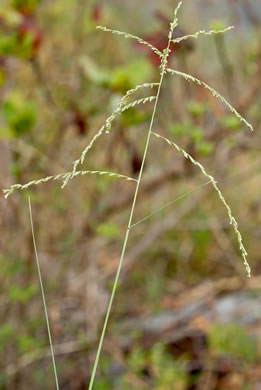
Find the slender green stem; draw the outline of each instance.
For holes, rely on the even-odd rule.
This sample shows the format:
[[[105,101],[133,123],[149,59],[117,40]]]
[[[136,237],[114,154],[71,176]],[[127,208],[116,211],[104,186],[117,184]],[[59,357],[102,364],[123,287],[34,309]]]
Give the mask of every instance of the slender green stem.
[[[159,208],[155,210],[151,213],[142,219],[132,225],[131,224],[131,229],[148,219],[155,214],[159,212],[167,207],[180,200],[195,192],[196,191],[212,182],[210,181],[207,182],[197,187],[192,190],[181,195],[175,199],[171,201]]]
[[[169,54],[172,35],[173,31],[177,24],[177,17],[176,19],[177,12],[182,2],[180,2],[175,12],[175,16],[173,24],[171,23],[169,36],[168,40],[168,44],[167,48],[163,51],[163,55],[160,70],[161,68],[161,75],[153,110],[146,142],[141,166],[136,187],[132,205],[130,213],[129,220],[122,249],[121,255],[117,271],[114,282],[110,299],[108,307],[106,314],[101,336],[94,364],[89,385],[89,390],[92,390],[96,374],[98,364],[108,323],[115,294],[117,287],[122,266],[124,258],[132,222],[133,216],[138,194],[148,150],[151,135],[157,108],[160,93],[167,65],[167,59]]]
[[[124,258],[128,240],[132,222],[133,216],[138,194],[144,167],[153,126],[158,102],[163,80],[165,72],[162,71],[154,106],[149,128],[143,156],[142,162],[136,187],[132,205],[128,224],[122,249],[120,260],[115,278],[111,295],[102,331],[96,356],[89,386],[89,390],[92,390],[98,365],[105,334],[107,327],[108,322],[110,315],[113,302],[118,283],[121,270]],[[169,49],[170,42],[167,48]]]
[[[54,353],[52,340],[50,326],[47,308],[42,278],[41,273],[39,260],[35,237],[33,221],[30,197],[28,197],[29,210],[31,227],[33,243],[34,247],[36,261],[41,291],[44,309],[45,315],[48,334],[49,340],[52,359],[54,374],[55,375],[56,389],[59,390],[58,376],[57,374],[55,358]]]

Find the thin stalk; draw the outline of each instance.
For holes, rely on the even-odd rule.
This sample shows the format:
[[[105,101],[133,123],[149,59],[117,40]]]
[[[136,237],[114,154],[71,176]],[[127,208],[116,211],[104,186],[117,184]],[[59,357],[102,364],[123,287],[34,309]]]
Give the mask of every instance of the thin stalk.
[[[124,259],[126,249],[130,231],[132,223],[133,216],[138,194],[142,176],[144,169],[145,161],[147,156],[148,148],[152,131],[153,126],[157,108],[158,102],[163,80],[165,73],[164,68],[161,72],[161,75],[156,97],[153,110],[146,142],[143,157],[138,179],[135,191],[126,232],[123,245],[120,259],[112,290],[111,296],[106,314],[104,323],[95,360],[89,385],[89,390],[92,390],[100,357],[101,352],[108,323],[115,294],[117,287],[122,266]],[[168,44],[166,51],[168,54],[171,40],[170,36]]]
[[[197,187],[192,190],[181,195],[175,199],[171,201],[166,204],[155,210],[151,213],[142,219],[132,225],[131,224],[131,229],[148,219],[152,216],[169,206],[178,201],[179,200],[183,199],[189,195],[190,195],[196,191],[212,182],[210,181],[207,182]]]
[[[41,291],[44,309],[47,328],[49,340],[52,359],[54,374],[55,375],[56,389],[59,390],[58,376],[57,374],[55,358],[54,353],[52,340],[50,326],[47,308],[44,289],[43,284],[41,273],[39,260],[38,255],[34,230],[31,205],[30,198],[29,196],[28,198],[29,210],[31,227],[33,243],[34,247],[36,261]]]

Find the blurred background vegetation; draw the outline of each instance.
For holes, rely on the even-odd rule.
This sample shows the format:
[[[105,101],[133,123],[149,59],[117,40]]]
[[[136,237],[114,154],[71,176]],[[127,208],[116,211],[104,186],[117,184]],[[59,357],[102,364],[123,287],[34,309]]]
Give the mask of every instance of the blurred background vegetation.
[[[155,125],[156,131],[180,144],[208,168],[220,185],[237,219],[248,251],[254,277],[247,280],[235,237],[221,203],[210,186],[206,186],[141,224],[132,232],[94,389],[215,390],[257,390],[261,388],[260,282],[260,231],[261,208],[260,198],[261,54],[261,0],[194,0],[185,2],[181,14],[179,34],[234,25],[235,29],[226,34],[185,42],[174,48],[169,65],[198,77],[218,90],[253,124],[256,132],[252,134],[203,88],[166,75]],[[6,188],[15,183],[24,183],[40,177],[70,171],[72,164],[127,90],[139,83],[159,81],[157,60],[146,51],[129,40],[96,30],[98,24],[139,35],[161,49],[165,47],[169,25],[177,0],[0,0],[0,188]],[[35,228],[48,305],[61,390],[87,390],[101,328],[118,262],[135,184],[104,177],[77,177],[62,191],[58,182],[50,182],[0,200],[0,389],[53,389],[55,385],[33,248],[29,219],[27,197],[32,199]],[[137,221],[157,208],[205,182],[199,171],[161,141],[152,139],[135,215]],[[136,177],[139,172],[151,111],[149,104],[126,111],[114,124],[111,134],[100,138],[87,156],[83,169],[108,170]]]

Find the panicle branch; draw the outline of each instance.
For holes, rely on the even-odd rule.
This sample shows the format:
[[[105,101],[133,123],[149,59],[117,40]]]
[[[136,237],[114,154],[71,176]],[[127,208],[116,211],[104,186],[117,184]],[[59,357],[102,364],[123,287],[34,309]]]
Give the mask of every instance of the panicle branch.
[[[225,207],[226,208],[230,223],[233,227],[236,234],[239,246],[248,277],[252,276],[251,275],[251,269],[249,264],[247,260],[247,252],[243,244],[241,232],[238,229],[238,224],[235,218],[232,214],[231,209],[224,197],[221,191],[217,185],[217,183],[213,176],[207,173],[203,165],[197,161],[189,154],[183,149],[173,142],[157,133],[151,132],[156,137],[162,139],[170,145],[175,147],[178,152],[182,153],[185,158],[189,160],[200,169],[204,176],[206,176],[210,181],[212,185],[218,194],[219,198]]]
[[[199,85],[201,85],[210,91],[214,97],[216,97],[227,106],[232,113],[241,121],[248,127],[249,127],[251,131],[254,131],[253,127],[245,118],[241,116],[238,112],[226,99],[213,88],[211,87],[206,83],[189,74],[172,69],[167,68],[167,72],[168,72],[173,75],[177,75],[181,77],[182,77],[188,81],[191,81]]]

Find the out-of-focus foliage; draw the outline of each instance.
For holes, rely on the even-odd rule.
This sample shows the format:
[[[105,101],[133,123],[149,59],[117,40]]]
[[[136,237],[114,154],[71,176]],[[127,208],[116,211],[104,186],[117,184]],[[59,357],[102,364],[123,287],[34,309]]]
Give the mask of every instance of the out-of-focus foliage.
[[[235,324],[226,325],[222,324],[215,324],[212,328],[209,337],[212,350],[221,355],[227,354],[231,356],[244,362],[253,363],[258,362],[259,358],[257,345],[254,339],[249,336],[244,328]]]
[[[194,75],[222,93],[255,128],[255,134],[249,134],[238,119],[233,116],[203,87],[166,75],[161,95],[154,130],[182,146],[213,173],[232,207],[244,237],[254,277],[246,286],[244,272],[231,228],[215,194],[208,186],[173,204],[137,226],[131,233],[126,256],[96,384],[97,389],[169,389],[182,390],[202,388],[246,390],[260,386],[259,316],[260,222],[260,103],[261,79],[260,0],[234,2],[226,0],[215,2],[195,0],[184,4],[178,33],[193,33],[200,29],[222,29],[231,24],[236,28],[225,35],[185,41],[174,47],[170,62],[171,67]],[[127,90],[145,82],[158,82],[158,64],[154,56],[129,40],[97,30],[97,24],[129,32],[147,39],[159,48],[165,45],[173,2],[50,0],[4,0],[0,5],[0,188],[71,170],[72,164],[120,101]],[[59,181],[45,183],[0,200],[0,318],[0,390],[54,389],[53,374],[28,217],[27,196],[31,197],[37,242],[44,283],[61,388],[72,390],[87,389],[98,340],[119,258],[135,183],[85,175],[76,177],[62,192]],[[83,169],[117,172],[137,178],[140,167],[152,106],[150,102],[130,108],[114,121],[110,134],[100,138],[87,155]],[[152,139],[133,222],[203,183],[200,173],[166,144]],[[224,325],[222,319],[228,313],[216,311],[216,306],[224,296],[249,289],[253,292],[245,303],[236,301],[235,306],[246,311],[235,315],[230,311],[229,325]]]
[[[26,133],[31,131],[35,123],[36,118],[36,114],[35,105],[31,102],[26,101],[26,97],[19,92],[14,91],[4,99],[2,106],[2,113],[5,124],[7,129],[4,128],[1,132],[2,136],[7,135],[18,137],[23,135]]]

